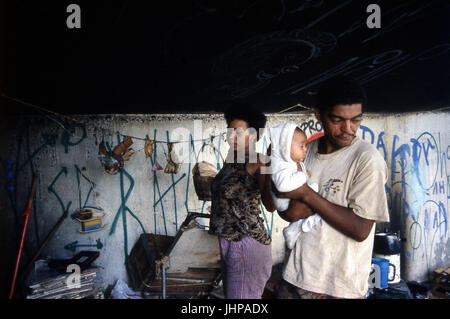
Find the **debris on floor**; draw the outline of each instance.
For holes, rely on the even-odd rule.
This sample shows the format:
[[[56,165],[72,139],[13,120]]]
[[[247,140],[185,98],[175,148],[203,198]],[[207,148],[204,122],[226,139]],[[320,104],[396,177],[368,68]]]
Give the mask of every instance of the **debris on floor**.
[[[99,280],[96,280],[98,272],[104,268],[93,265],[91,264],[99,255],[99,251],[81,251],[71,258],[67,259],[41,259],[36,261],[34,265],[34,271],[31,272],[27,282],[28,290],[27,299],[80,299],[85,298],[100,299],[104,298]]]
[[[140,292],[133,291],[133,290],[129,288],[127,284],[121,279],[118,279],[114,287],[111,292],[110,299],[143,299]]]
[[[372,287],[374,288],[369,288],[368,292],[366,296],[367,299],[414,299],[414,295],[412,294],[408,285],[402,278],[400,282],[393,284],[389,284],[388,288],[380,288]]]
[[[429,284],[425,282],[420,283],[416,281],[408,281],[407,284],[412,294],[414,299],[426,299],[430,298],[428,297],[430,289]]]
[[[92,296],[96,299],[100,296],[101,299],[101,291],[93,286],[97,273],[103,268],[97,267],[93,268],[87,269],[80,273],[80,279],[79,283],[71,283],[69,277],[74,275],[70,273],[59,275],[53,278],[48,278],[30,285],[31,294],[27,296],[27,299],[80,299]]]
[[[440,268],[436,268],[433,273],[433,278],[434,276],[433,283],[432,292],[431,292],[434,297],[445,299],[450,299],[450,264],[448,265]]]

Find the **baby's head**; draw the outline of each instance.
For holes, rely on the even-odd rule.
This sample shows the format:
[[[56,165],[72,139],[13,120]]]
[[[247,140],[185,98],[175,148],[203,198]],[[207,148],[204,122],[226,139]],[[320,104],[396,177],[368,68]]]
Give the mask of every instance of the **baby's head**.
[[[299,128],[297,127],[294,132],[293,139],[292,139],[290,155],[292,160],[296,162],[300,162],[304,160],[306,156],[306,147],[307,137],[305,133]]]

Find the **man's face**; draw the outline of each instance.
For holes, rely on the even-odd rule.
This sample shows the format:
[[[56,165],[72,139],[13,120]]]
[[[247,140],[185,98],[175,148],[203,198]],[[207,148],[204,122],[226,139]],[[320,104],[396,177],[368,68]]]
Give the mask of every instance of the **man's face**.
[[[324,114],[320,114],[316,110],[316,116],[322,123],[325,137],[327,140],[336,150],[342,148],[351,144],[362,121],[362,104],[357,104],[346,105],[340,104],[335,106],[329,111]]]

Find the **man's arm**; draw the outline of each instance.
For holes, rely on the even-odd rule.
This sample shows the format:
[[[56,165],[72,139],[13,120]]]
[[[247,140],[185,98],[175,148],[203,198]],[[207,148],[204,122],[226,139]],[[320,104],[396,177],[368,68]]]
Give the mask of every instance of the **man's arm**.
[[[280,197],[291,198],[289,199],[299,200],[305,204],[313,211],[317,213],[329,224],[344,234],[359,242],[363,241],[367,238],[371,231],[374,221],[360,217],[354,213],[352,209],[337,205],[330,202],[315,192],[306,184],[297,189],[290,192],[282,193],[275,193]],[[301,215],[303,211],[295,213],[293,215]]]
[[[278,212],[279,216],[284,220],[290,222],[294,222],[300,219],[304,219],[312,215],[313,213],[311,209],[305,204],[299,200],[291,199],[289,205],[288,209],[282,212]]]

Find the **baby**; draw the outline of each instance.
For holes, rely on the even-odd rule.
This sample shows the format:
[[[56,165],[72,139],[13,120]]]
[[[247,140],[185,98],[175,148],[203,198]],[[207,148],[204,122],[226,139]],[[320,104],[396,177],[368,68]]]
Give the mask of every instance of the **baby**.
[[[271,128],[270,127],[271,150],[271,166],[272,180],[276,188],[280,192],[287,192],[292,191],[300,187],[308,181],[309,175],[303,162],[306,156],[306,144],[307,138],[305,133],[293,122],[286,122]],[[293,248],[301,231],[308,232],[321,219],[319,215],[315,214],[305,219],[301,219],[292,223],[283,230],[283,234],[288,248]],[[276,197],[273,191],[271,193],[277,211],[281,212],[287,210],[289,205],[290,199],[283,199]],[[316,183],[308,184],[314,191],[318,192],[318,186]]]

